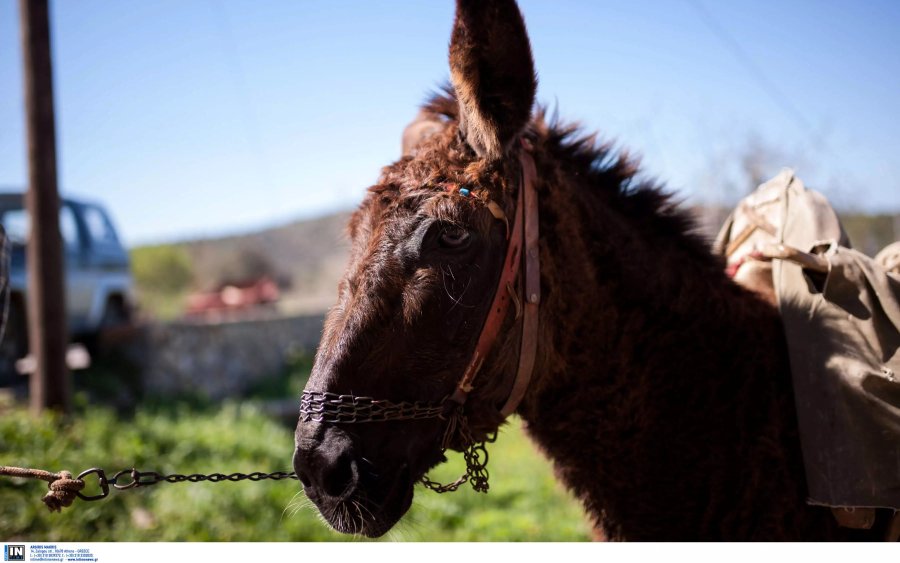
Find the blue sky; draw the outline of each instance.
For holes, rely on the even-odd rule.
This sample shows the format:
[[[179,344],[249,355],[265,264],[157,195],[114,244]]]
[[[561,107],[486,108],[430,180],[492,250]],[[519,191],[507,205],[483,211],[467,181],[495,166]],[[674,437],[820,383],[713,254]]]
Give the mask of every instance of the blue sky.
[[[58,0],[51,3],[60,187],[64,193],[101,201],[109,207],[128,244],[243,231],[295,218],[353,207],[384,165],[398,157],[400,133],[428,93],[447,79],[446,49],[453,9],[451,0],[288,1],[246,2],[218,0],[123,2]],[[522,0],[540,80],[538,99],[643,158],[644,170],[690,201],[720,201],[728,195],[727,180],[749,138],[771,147],[812,186],[821,189],[840,207],[876,211],[900,210],[900,2],[683,0],[622,2]],[[17,1],[0,0],[0,187],[24,186],[26,175]]]

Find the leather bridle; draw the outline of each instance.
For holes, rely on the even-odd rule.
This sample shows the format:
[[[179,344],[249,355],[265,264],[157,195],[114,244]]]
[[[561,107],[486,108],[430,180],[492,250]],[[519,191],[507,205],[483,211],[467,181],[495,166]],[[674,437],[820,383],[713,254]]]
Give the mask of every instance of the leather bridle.
[[[504,321],[511,301],[515,301],[517,308],[516,318],[522,318],[522,338],[516,376],[509,395],[500,412],[504,419],[513,413],[523,398],[531,379],[536,352],[538,327],[538,312],[540,301],[539,224],[537,194],[534,186],[536,173],[534,162],[530,152],[530,145],[523,143],[519,158],[521,169],[521,178],[512,228],[508,233],[508,245],[503,267],[493,300],[473,354],[453,394],[448,399],[462,406],[473,389],[473,382],[487,356],[494,344]],[[518,275],[524,270],[524,299],[520,300],[516,288]]]
[[[539,249],[539,210],[537,192],[535,186],[536,170],[529,142],[523,139],[518,157],[521,170],[512,228],[499,206],[488,202],[492,214],[507,225],[507,249],[502,269],[490,308],[481,330],[475,349],[453,393],[439,403],[415,402],[395,402],[351,395],[341,395],[327,392],[305,391],[301,394],[300,417],[301,422],[354,423],[440,418],[449,420],[442,445],[446,449],[456,433],[460,435],[464,447],[474,451],[474,440],[468,430],[463,408],[474,387],[475,379],[494,345],[512,302],[516,304],[516,320],[521,319],[522,327],[520,349],[516,375],[507,398],[499,412],[504,419],[514,412],[524,397],[532,377],[536,356],[539,321],[538,317],[541,295]],[[479,469],[484,472],[483,489],[473,484],[477,490],[487,490],[486,473],[483,465]],[[474,471],[469,463],[469,475]],[[478,447],[484,451],[484,443]],[[455,490],[455,486],[443,490]]]

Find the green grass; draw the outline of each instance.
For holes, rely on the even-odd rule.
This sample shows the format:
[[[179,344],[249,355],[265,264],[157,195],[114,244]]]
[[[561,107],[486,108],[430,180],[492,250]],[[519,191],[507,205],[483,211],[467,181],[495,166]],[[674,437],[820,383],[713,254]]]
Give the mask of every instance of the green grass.
[[[487,494],[477,493],[467,486],[454,493],[437,494],[418,488],[413,507],[396,533],[395,538],[422,541],[581,541],[589,539],[589,525],[581,507],[554,479],[550,465],[525,436],[519,419],[515,418],[499,432],[497,443],[487,445],[489,453],[490,490]],[[431,472],[430,478],[442,482],[452,481],[464,472],[465,464],[460,454],[452,454],[450,461]]]
[[[228,403],[215,408],[160,404],[138,407],[133,416],[123,420],[106,407],[86,406],[68,422],[51,415],[34,418],[21,408],[0,407],[0,464],[77,472],[99,465],[111,473],[128,467],[165,472],[240,472],[289,470],[293,443],[291,429],[274,421],[249,404]],[[95,502],[78,501],[61,513],[49,513],[39,500],[47,488],[42,482],[0,478],[0,538],[11,541],[339,541],[353,538],[335,533],[320,521],[310,506],[295,512],[291,509],[305,502],[296,481],[181,484],[163,483],[150,488],[112,492],[109,498]],[[589,530],[580,507],[555,482],[548,466],[524,436],[518,421],[514,420],[490,447],[491,491],[486,495],[467,490],[440,495],[417,487],[413,508],[385,540],[442,541],[587,540]],[[463,470],[462,457],[455,453],[450,462],[436,469],[431,477],[444,481],[454,480]]]

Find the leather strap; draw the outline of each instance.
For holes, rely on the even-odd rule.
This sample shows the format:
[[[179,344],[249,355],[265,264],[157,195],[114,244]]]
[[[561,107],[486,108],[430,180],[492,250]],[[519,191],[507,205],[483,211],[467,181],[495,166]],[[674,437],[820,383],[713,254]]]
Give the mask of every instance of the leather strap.
[[[506,290],[507,285],[514,286],[518,274],[524,235],[522,224],[524,208],[523,202],[524,190],[519,189],[512,231],[508,231],[509,239],[503,267],[489,312],[483,326],[475,350],[451,399],[456,402],[462,404],[466,401],[468,394],[473,388],[472,383],[494,343],[507,313],[512,295]]]
[[[541,293],[540,280],[539,237],[539,208],[536,190],[534,186],[536,174],[535,164],[529,152],[523,150],[520,156],[523,178],[524,204],[525,208],[524,239],[525,250],[524,257],[524,299],[521,342],[518,368],[515,381],[507,401],[501,409],[501,415],[505,418],[514,412],[523,398],[531,380],[536,355],[539,321],[538,317]]]
[[[473,388],[473,382],[498,335],[509,308],[510,302],[515,296],[513,292],[520,270],[524,270],[524,305],[522,313],[522,335],[517,373],[507,400],[500,411],[504,418],[513,413],[524,396],[531,379],[536,354],[540,297],[539,228],[539,209],[535,185],[536,171],[529,144],[524,143],[519,157],[521,168],[521,181],[517,196],[516,209],[512,228],[507,224],[508,246],[503,268],[495,292],[493,301],[474,352],[450,400],[463,405]]]

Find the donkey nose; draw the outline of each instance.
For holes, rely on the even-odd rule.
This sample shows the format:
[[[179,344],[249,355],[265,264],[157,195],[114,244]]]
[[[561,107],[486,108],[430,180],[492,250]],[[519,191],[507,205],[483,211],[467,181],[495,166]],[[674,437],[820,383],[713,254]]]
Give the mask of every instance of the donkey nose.
[[[322,440],[315,443],[308,441],[298,442],[293,461],[296,474],[305,487],[315,493],[333,499],[342,500],[348,497],[355,491],[359,477],[358,467],[352,451],[352,445],[348,436],[337,428],[328,428],[325,432]]]
[[[359,475],[357,463],[347,451],[336,454],[331,449],[324,445],[308,452],[297,449],[294,456],[294,466],[296,474],[305,487],[332,499],[342,500],[348,497],[355,491]]]

